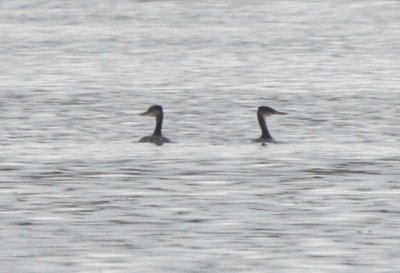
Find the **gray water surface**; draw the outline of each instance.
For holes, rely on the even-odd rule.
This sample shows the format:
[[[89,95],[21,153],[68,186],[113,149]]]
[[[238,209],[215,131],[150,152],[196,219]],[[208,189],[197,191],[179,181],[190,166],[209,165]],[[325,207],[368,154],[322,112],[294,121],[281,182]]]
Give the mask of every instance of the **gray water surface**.
[[[0,1],[0,267],[2,272],[83,272],[87,273],[160,272],[400,272],[400,148],[399,130],[400,110],[400,2],[383,0],[351,1],[92,1],[35,1]],[[137,115],[153,104],[162,104],[165,110],[164,135],[175,142],[161,146],[136,142],[153,131],[154,119]],[[260,135],[255,112],[259,105],[266,105],[289,114],[268,118],[271,134],[282,144],[262,146],[250,142]]]

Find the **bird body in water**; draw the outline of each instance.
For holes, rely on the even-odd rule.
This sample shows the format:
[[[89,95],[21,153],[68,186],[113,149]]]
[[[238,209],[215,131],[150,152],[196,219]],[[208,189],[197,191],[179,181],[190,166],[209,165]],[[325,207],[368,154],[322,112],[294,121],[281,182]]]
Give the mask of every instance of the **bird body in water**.
[[[150,107],[149,107],[147,111],[143,113],[139,114],[145,116],[154,116],[156,119],[156,125],[153,134],[149,136],[143,137],[138,141],[140,142],[149,142],[153,143],[157,145],[161,145],[164,143],[168,143],[171,141],[170,140],[162,135],[163,110],[162,106],[158,105],[154,105]]]
[[[261,131],[261,135],[259,138],[252,140],[255,142],[262,143],[264,146],[266,142],[270,143],[272,142],[276,142],[271,135],[268,129],[265,119],[266,116],[275,115],[286,115],[287,113],[274,110],[273,108],[266,106],[260,106],[257,112],[257,116],[259,124]]]

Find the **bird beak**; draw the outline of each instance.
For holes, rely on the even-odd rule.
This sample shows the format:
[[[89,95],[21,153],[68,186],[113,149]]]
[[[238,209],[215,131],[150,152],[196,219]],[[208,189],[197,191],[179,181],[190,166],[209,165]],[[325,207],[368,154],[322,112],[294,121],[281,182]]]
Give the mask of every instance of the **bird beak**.
[[[145,112],[139,114],[139,115],[144,116],[146,116],[150,114],[150,112],[149,111],[145,111]]]
[[[285,112],[275,111],[274,114],[283,115],[287,115],[287,113]]]

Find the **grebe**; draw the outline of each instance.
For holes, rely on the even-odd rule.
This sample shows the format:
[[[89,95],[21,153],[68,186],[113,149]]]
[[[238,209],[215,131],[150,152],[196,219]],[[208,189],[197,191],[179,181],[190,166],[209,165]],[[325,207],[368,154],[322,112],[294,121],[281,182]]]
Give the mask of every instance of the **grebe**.
[[[261,135],[259,138],[252,140],[255,142],[261,142],[264,146],[266,142],[276,142],[272,137],[268,129],[266,124],[265,117],[268,116],[276,114],[281,115],[286,115],[287,113],[274,110],[274,109],[267,106],[260,106],[259,108],[258,106],[257,116],[258,120],[261,130]]]
[[[161,145],[164,143],[168,143],[171,141],[170,140],[163,136],[162,133],[163,112],[163,110],[162,106],[158,105],[154,105],[150,107],[149,107],[147,111],[143,113],[139,114],[145,116],[154,116],[156,119],[156,125],[153,134],[150,136],[143,137],[138,141],[141,142],[151,142],[157,145]]]

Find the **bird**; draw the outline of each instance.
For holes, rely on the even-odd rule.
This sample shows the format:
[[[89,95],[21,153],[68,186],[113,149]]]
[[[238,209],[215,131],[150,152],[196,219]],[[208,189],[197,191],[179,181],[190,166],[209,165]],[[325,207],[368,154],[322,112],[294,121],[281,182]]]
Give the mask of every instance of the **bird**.
[[[270,107],[266,106],[259,106],[257,112],[257,116],[259,124],[261,131],[261,136],[258,138],[253,140],[253,142],[263,143],[261,145],[265,145],[266,142],[271,143],[276,142],[271,135],[268,129],[265,119],[266,116],[275,115],[285,115],[288,113],[278,111]]]
[[[146,111],[140,114],[140,115],[145,116],[154,116],[156,119],[156,125],[153,134],[149,136],[142,137],[139,141],[140,142],[149,142],[153,143],[157,145],[161,145],[165,143],[169,143],[171,141],[170,140],[162,135],[163,110],[162,106],[160,105],[154,105],[149,107]]]

